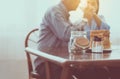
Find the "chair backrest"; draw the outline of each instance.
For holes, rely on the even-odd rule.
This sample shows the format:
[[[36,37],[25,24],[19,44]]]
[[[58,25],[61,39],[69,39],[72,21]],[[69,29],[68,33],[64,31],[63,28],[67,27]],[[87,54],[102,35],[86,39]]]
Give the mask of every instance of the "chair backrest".
[[[28,34],[26,35],[25,42],[25,48],[29,47],[33,49],[37,50],[37,46],[39,35],[39,29],[37,28],[32,29],[29,33],[28,31]],[[26,54],[28,66],[29,78],[30,79],[34,78],[35,79],[41,79],[40,75],[37,73],[36,72],[34,66],[33,59],[34,61],[35,57],[39,57],[33,54],[31,54],[31,53],[26,51]],[[45,61],[45,69],[46,79],[51,79],[50,69],[49,62],[47,61]]]
[[[31,30],[27,35],[25,39],[25,47],[29,47],[28,46],[33,48],[33,47],[37,46],[37,44],[39,33],[38,34],[39,29],[37,28],[35,28]]]
[[[30,47],[36,49],[37,47],[38,36],[39,32],[38,34],[39,30],[38,28],[35,28],[33,29],[29,32],[28,33],[26,36],[24,44],[26,49],[26,47]],[[28,65],[29,79],[34,78],[39,79],[39,75],[38,74],[34,72],[32,61],[32,59],[31,55],[27,52],[26,53],[27,61]]]

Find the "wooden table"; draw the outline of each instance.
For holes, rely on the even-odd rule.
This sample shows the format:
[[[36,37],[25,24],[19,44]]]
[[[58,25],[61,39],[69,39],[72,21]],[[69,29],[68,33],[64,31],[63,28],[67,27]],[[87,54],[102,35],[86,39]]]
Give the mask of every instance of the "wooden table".
[[[50,62],[52,62],[59,65],[63,68],[62,71],[61,79],[68,79],[69,75],[68,77],[69,74],[68,73],[69,68],[78,66],[80,68],[94,66],[101,66],[99,67],[104,66],[120,66],[120,49],[114,49],[110,52],[107,52],[106,54],[106,52],[102,54],[98,54],[90,53],[91,52],[86,53],[83,55],[84,54],[74,55],[66,55],[58,56],[45,53],[34,49],[28,48],[26,48],[25,51],[31,53],[31,54],[39,56],[46,60]]]

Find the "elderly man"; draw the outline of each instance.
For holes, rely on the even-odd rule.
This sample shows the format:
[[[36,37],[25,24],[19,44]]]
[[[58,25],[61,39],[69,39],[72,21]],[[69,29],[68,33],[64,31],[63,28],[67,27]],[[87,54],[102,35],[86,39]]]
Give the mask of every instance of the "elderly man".
[[[40,26],[40,31],[38,45],[38,50],[48,53],[54,54],[55,53],[61,54],[63,53],[67,53],[68,46],[68,42],[70,37],[70,32],[72,27],[76,27],[77,30],[77,26],[72,25],[69,20],[69,11],[76,10],[76,9],[78,6],[80,2],[80,0],[61,0],[59,4],[52,7],[47,10],[43,18],[42,22]],[[43,60],[39,58],[38,57],[35,61],[35,65],[37,73],[39,73],[40,74],[42,78],[40,79],[46,79],[45,72],[44,60]],[[52,79],[58,79],[60,78],[61,68],[56,65],[55,66],[52,62],[50,65],[51,66],[52,74]]]

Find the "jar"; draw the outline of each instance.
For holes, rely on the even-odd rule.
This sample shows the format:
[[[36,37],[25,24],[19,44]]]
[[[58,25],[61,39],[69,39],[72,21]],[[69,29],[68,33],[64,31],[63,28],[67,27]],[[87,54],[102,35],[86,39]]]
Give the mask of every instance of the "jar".
[[[71,31],[71,35],[68,47],[70,55],[71,54],[79,54],[83,52],[83,50],[87,49],[85,48],[87,47],[88,49],[89,43],[89,39],[88,41],[86,34],[88,34],[84,31]]]
[[[92,53],[99,53],[97,54],[103,53],[103,46],[102,39],[96,36],[94,36],[92,44]]]

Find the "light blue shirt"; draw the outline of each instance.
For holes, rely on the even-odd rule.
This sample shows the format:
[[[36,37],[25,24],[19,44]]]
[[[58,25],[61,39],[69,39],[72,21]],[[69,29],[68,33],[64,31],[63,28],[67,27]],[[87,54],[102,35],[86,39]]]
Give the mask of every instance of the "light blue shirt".
[[[53,7],[48,9],[43,18],[42,22],[40,26],[40,32],[38,44],[38,49],[43,51],[48,52],[53,51],[53,49],[59,49],[57,48],[61,49],[66,48],[68,46],[68,42],[70,37],[70,33],[72,25],[69,21],[69,13],[66,8],[62,3],[61,1],[61,3]]]
[[[109,30],[110,28],[110,27],[106,22],[104,16],[100,15],[98,16],[101,20],[101,25],[102,26],[98,27],[95,20],[93,19],[92,18],[91,25],[90,27],[88,24],[88,22],[84,22],[84,21],[79,22],[79,24],[78,24],[80,28],[81,28],[88,33],[87,34],[88,39],[90,39],[90,31],[93,30]]]

